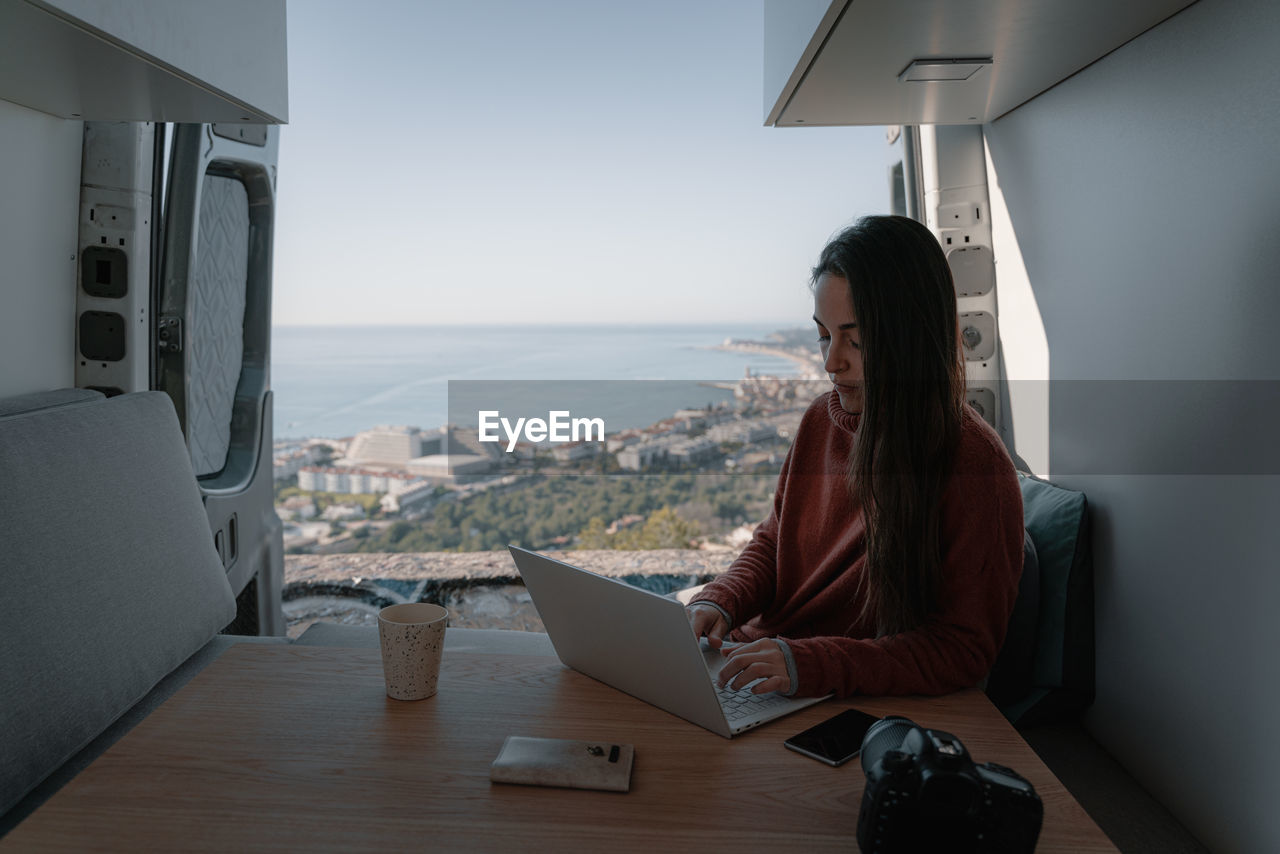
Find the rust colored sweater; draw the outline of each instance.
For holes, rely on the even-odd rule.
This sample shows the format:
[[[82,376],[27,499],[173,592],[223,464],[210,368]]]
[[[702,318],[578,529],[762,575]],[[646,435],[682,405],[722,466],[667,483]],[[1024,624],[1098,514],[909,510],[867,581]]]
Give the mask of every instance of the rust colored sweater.
[[[795,682],[792,693],[805,696],[940,694],[976,685],[990,670],[1000,648],[1016,596],[1023,555],[1022,502],[1014,468],[996,432],[967,406],[953,469],[944,490],[941,519],[942,581],[938,609],[921,628],[877,638],[874,626],[858,621],[857,581],[866,563],[865,520],[848,493],[845,471],[859,417],[843,411],[834,392],[819,397],[806,412],[780,474],[772,511],[730,569],[705,587],[694,600],[711,602],[730,616],[733,640],[748,641],[771,636],[784,640],[794,661]]]

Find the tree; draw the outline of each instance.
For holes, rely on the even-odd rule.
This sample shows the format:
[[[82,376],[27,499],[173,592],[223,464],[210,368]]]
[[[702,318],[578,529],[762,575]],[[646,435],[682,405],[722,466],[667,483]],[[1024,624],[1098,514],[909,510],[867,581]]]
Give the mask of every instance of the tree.
[[[682,518],[670,506],[664,506],[649,517],[640,532],[637,548],[644,549],[686,549],[692,547],[694,538],[699,534],[698,526],[694,523]]]
[[[590,519],[588,526],[579,533],[576,548],[581,549],[605,549],[612,548],[611,537],[607,532],[602,518],[595,516]]]

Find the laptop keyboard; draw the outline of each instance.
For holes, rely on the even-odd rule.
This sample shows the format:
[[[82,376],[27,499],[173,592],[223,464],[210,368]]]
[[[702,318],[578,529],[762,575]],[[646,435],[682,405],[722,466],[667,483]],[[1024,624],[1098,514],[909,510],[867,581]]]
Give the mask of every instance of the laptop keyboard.
[[[758,695],[751,693],[750,688],[761,680],[756,680],[737,690],[722,688],[712,679],[716,691],[727,720],[731,723],[756,715],[773,707],[787,704],[790,698],[784,697],[773,692]]]

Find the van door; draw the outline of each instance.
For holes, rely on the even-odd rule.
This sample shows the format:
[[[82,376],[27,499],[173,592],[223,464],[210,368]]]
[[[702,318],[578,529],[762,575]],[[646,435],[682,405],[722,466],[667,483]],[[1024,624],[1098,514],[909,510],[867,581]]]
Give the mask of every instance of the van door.
[[[281,599],[283,580],[282,526],[274,511],[270,361],[272,243],[275,207],[278,128],[268,125],[218,124],[176,124],[170,149],[163,222],[162,257],[155,307],[156,372],[155,387],[170,394],[179,415],[217,546],[238,602],[238,615],[230,630],[238,633],[284,635]]]

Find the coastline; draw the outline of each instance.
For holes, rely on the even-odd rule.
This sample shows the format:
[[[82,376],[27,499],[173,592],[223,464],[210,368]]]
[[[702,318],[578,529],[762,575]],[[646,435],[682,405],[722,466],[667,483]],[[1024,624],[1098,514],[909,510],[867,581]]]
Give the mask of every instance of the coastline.
[[[378,424],[439,425],[449,420],[450,384],[458,379],[459,387],[478,380],[501,378],[517,385],[526,380],[553,377],[628,381],[652,377],[671,378],[673,388],[661,389],[667,401],[651,400],[653,412],[631,413],[645,404],[628,402],[627,426],[648,424],[681,408],[732,397],[732,389],[717,387],[721,393],[709,399],[696,392],[682,396],[674,387],[687,379],[692,389],[708,377],[728,381],[741,378],[748,364],[752,375],[807,376],[812,369],[795,343],[778,339],[779,331],[718,325],[704,327],[677,326],[619,330],[578,330],[550,336],[544,327],[510,329],[499,335],[481,334],[482,329],[432,329],[430,335],[415,327],[371,331],[358,327],[282,329],[273,341],[272,382],[276,440],[349,437]],[[745,342],[746,346],[726,348],[719,343]],[[485,345],[476,351],[477,339]]]
[[[825,375],[820,361],[816,356],[804,355],[782,347],[751,341],[733,341],[723,342],[708,348],[723,351],[764,354],[789,361],[799,368],[798,379],[824,379]]]

